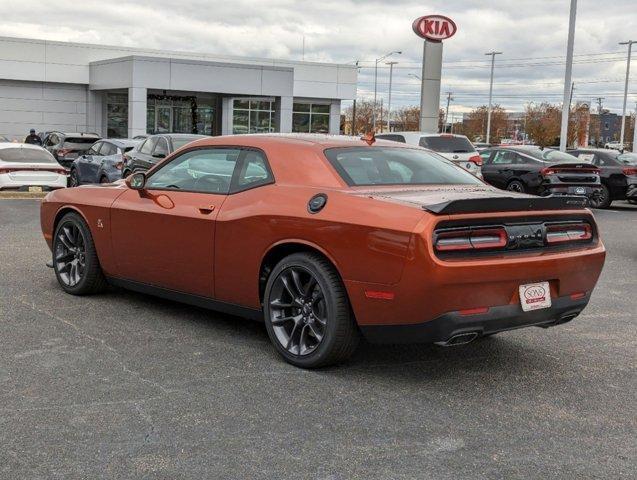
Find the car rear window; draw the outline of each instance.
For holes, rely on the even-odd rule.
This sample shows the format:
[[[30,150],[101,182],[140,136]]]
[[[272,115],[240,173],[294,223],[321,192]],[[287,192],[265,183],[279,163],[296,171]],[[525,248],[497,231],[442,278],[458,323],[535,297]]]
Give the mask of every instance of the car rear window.
[[[24,163],[57,163],[54,157],[47,151],[43,149],[19,148],[8,148],[4,149],[0,149],[0,160],[7,162]]]
[[[442,136],[435,136],[433,137],[421,137],[419,145],[441,153],[468,153],[475,152],[476,150],[466,137]]]
[[[89,146],[96,142],[100,138],[92,137],[66,137],[64,140],[64,145],[70,144],[85,145],[89,145]]]
[[[200,139],[202,137],[182,137],[178,138],[172,138],[172,143],[174,150],[176,150],[193,141]]]
[[[550,149],[541,149],[521,149],[520,152],[525,153],[537,159],[542,161],[554,163],[558,162],[563,163],[580,163],[583,161],[574,156],[573,155],[556,150]]]
[[[399,142],[402,143],[406,143],[405,139],[403,135],[395,134],[384,134],[380,135],[376,135],[376,139],[381,139]]]
[[[482,184],[477,178],[438,155],[418,149],[383,147],[348,147],[344,148],[332,148],[325,150],[325,155],[346,183],[351,186],[389,185],[464,184],[475,185]]]
[[[637,165],[637,154],[635,153],[625,153],[617,156],[616,159],[619,162],[623,165]]]

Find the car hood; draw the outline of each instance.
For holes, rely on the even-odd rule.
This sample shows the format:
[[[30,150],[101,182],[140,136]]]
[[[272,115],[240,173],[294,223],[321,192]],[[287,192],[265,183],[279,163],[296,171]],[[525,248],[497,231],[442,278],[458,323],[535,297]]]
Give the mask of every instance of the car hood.
[[[577,209],[586,207],[586,198],[574,196],[539,197],[513,192],[505,191],[486,186],[445,185],[443,186],[431,186],[416,188],[394,189],[370,189],[363,191],[357,191],[355,194],[379,200],[393,202],[417,207],[435,214],[449,214],[541,210]]]

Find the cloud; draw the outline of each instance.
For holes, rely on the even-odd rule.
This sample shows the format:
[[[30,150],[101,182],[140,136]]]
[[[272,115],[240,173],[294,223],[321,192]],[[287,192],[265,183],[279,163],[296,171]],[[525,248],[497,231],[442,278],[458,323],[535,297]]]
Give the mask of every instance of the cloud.
[[[404,53],[397,58],[392,99],[394,106],[417,104],[419,100],[419,82],[408,74],[420,74],[422,43],[410,30],[413,19],[426,13],[439,13],[454,18],[459,28],[457,35],[445,43],[442,92],[454,91],[453,111],[463,111],[487,102],[489,73],[487,51],[495,49],[505,52],[497,60],[494,93],[496,102],[512,110],[521,110],[526,101],[561,101],[569,7],[567,0],[481,0],[434,0],[425,5],[418,0],[329,0],[318,2],[302,0],[167,1],[104,1],[34,0],[23,2],[4,0],[0,35],[246,56],[300,59],[305,36],[305,59],[312,61],[347,62],[361,61],[359,93],[363,97],[373,94],[373,60],[391,50],[400,50]],[[618,46],[617,42],[629,39],[637,29],[634,0],[616,0],[600,5],[597,0],[579,0],[574,70],[575,100],[588,100],[600,96],[605,97],[605,105],[617,111],[621,106],[625,68],[625,47]],[[386,100],[388,85],[388,68],[381,63],[377,89]],[[636,63],[628,103],[632,109],[637,98],[637,67]]]

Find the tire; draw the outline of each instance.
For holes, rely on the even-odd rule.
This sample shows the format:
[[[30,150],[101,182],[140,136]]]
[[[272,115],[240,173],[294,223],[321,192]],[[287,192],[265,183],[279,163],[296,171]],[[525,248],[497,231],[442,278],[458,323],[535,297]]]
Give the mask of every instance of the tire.
[[[609,190],[606,186],[602,184],[600,192],[598,196],[592,196],[589,200],[589,204],[592,208],[596,208],[601,209],[607,208],[611,205],[612,201]]]
[[[353,316],[345,288],[337,272],[330,262],[320,255],[312,253],[295,253],[280,261],[271,272],[266,285],[264,297],[264,315],[267,332],[276,350],[287,362],[302,368],[316,368],[336,364],[344,361],[352,355],[358,345],[359,332]]]
[[[506,189],[509,191],[512,191],[520,193],[525,193],[526,191],[525,185],[520,181],[518,180],[511,180],[513,181],[509,182]]]
[[[76,169],[72,169],[70,173],[69,180],[69,187],[76,187],[80,185],[80,181],[78,173]]]
[[[626,201],[630,204],[637,205],[637,200],[635,199],[629,199]]]
[[[101,176],[99,182],[100,184],[104,184],[111,183],[107,177],[105,176]]]
[[[56,227],[53,240],[53,264],[56,277],[63,290],[71,295],[83,295],[97,293],[106,289],[107,283],[102,271],[90,231],[85,221],[79,214],[72,212],[63,216]]]
[[[131,175],[132,172],[129,170],[124,170],[122,173],[122,178],[126,178],[130,175]]]

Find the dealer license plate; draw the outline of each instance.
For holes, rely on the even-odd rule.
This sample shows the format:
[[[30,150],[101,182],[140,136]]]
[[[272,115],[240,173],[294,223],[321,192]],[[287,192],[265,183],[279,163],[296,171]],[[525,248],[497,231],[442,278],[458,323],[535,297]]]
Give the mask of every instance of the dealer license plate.
[[[43,190],[41,186],[29,186],[28,189],[29,192],[42,192]]]
[[[538,283],[528,284],[519,286],[519,295],[522,309],[526,312],[551,307],[551,299],[549,282],[540,282]]]

